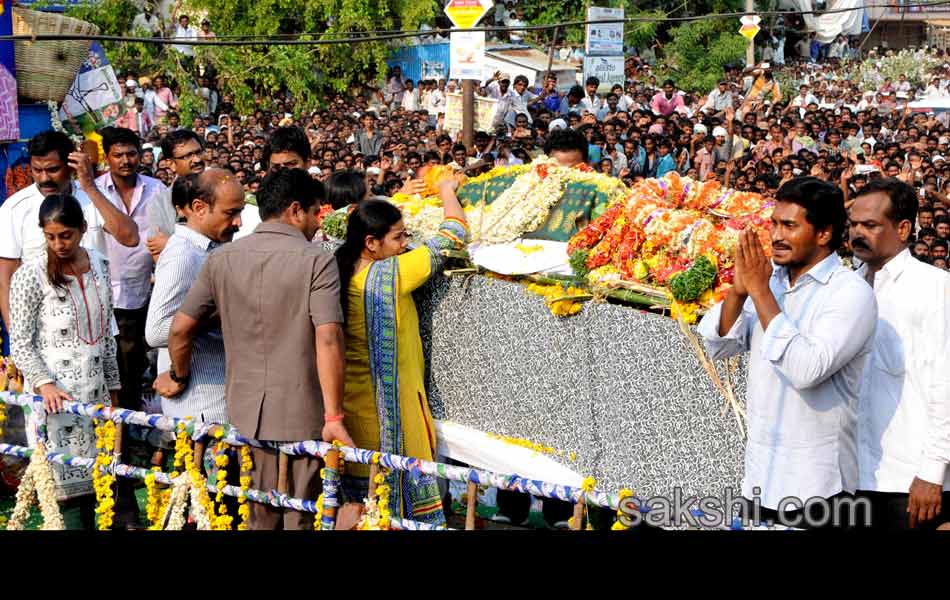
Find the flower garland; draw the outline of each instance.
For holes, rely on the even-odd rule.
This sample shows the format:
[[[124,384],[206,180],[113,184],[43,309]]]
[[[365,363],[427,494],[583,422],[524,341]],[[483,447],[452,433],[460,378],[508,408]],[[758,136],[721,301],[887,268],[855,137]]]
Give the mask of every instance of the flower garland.
[[[251,478],[250,473],[253,467],[250,450],[248,446],[241,446],[240,451],[240,495],[238,498],[238,516],[240,519],[237,530],[247,530],[250,513],[250,508],[247,498],[247,493],[251,484]]]
[[[98,529],[104,531],[110,529],[113,523],[114,511],[114,505],[113,484],[116,478],[110,469],[114,460],[115,438],[115,424],[110,420],[104,420],[94,419],[97,454],[93,470],[93,485],[97,502],[96,512]]]
[[[29,516],[34,497],[38,501],[43,519],[42,530],[64,530],[65,526],[56,497],[52,471],[47,459],[47,452],[44,444],[38,443],[30,458],[30,462],[22,478],[16,494],[16,502],[7,526],[7,530],[22,530]]]
[[[625,530],[630,529],[620,520],[623,514],[620,508],[620,503],[622,503],[624,499],[634,496],[634,494],[630,489],[621,489],[618,495],[618,502],[617,517],[610,530]]]
[[[186,432],[183,427],[178,434],[185,437],[184,465],[186,469],[186,483],[189,487],[190,505],[190,513],[197,526],[198,530],[212,530],[212,519],[215,513],[213,504],[207,490],[207,480],[200,472],[194,460],[194,451]]]
[[[219,530],[230,530],[233,522],[233,517],[229,516],[227,512],[227,507],[224,501],[224,490],[227,485],[227,467],[229,463],[228,450],[227,444],[220,440],[224,434],[223,428],[219,427],[214,431],[214,437],[218,440],[215,445],[214,456],[215,464],[217,468],[215,475],[215,480],[216,494],[215,500],[217,513],[213,520],[213,528]]]
[[[372,463],[380,468],[373,481],[376,486],[374,496],[365,500],[365,510],[357,526],[358,530],[391,530],[391,512],[389,508],[389,497],[391,490],[386,480],[391,471],[380,464],[381,453],[375,452],[372,457]]]
[[[145,476],[145,483],[147,491],[147,499],[146,512],[150,525],[149,530],[161,530],[161,523],[160,519],[164,514],[168,504],[171,494],[171,489],[165,490],[159,490],[155,474],[161,471],[160,467],[152,467],[152,472]]]
[[[326,498],[326,481],[328,477],[334,480],[337,491],[339,489],[340,481],[344,472],[344,465],[342,449],[344,444],[338,440],[334,440],[332,444],[339,452],[339,458],[336,471],[325,467],[320,469],[321,491],[316,501],[317,510],[315,514],[315,518],[313,527],[314,531],[319,531],[323,529],[322,520],[324,513]]]
[[[582,311],[583,303],[573,298],[581,296],[586,296],[589,294],[584,290],[571,285],[565,288],[558,284],[547,285],[535,283],[531,283],[526,287],[529,292],[539,295],[544,298],[546,304],[553,315],[561,317],[565,317],[574,315]]]
[[[181,529],[185,523],[189,493],[189,477],[180,474],[179,469],[185,469],[188,476],[188,465],[193,465],[193,452],[190,439],[187,434],[184,423],[180,423],[178,427],[173,466],[174,470],[169,474],[174,483],[165,512],[162,517],[162,522],[167,522],[166,530],[176,531]],[[161,525],[156,528],[161,529]]]

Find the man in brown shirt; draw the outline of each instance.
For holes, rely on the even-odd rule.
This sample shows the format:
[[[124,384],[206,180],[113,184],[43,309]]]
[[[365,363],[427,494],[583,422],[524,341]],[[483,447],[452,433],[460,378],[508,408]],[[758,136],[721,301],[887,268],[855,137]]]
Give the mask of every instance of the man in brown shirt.
[[[281,169],[266,176],[257,195],[262,222],[251,235],[218,249],[210,255],[174,319],[168,344],[175,381],[187,383],[192,341],[202,322],[219,313],[226,354],[226,402],[230,421],[243,435],[263,441],[337,440],[353,445],[342,423],[344,345],[338,268],[333,257],[311,242],[317,230],[317,214],[325,187],[301,169]],[[311,529],[313,515],[251,503],[249,529]],[[290,458],[288,495],[315,500],[320,493],[319,459],[302,456]],[[278,454],[253,448],[252,486],[264,491],[277,488]]]

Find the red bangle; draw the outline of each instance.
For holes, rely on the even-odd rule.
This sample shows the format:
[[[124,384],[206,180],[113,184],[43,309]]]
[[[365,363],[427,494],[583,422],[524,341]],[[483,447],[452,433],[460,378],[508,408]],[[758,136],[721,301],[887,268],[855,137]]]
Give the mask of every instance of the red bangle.
[[[340,414],[338,415],[325,415],[325,422],[336,422],[341,421],[344,419],[344,415]]]

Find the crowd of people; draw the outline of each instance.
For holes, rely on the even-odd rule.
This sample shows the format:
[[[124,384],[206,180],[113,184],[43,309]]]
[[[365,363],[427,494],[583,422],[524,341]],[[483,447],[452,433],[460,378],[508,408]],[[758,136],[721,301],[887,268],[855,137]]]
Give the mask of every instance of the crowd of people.
[[[777,425],[798,433],[756,457],[787,470],[766,493],[768,508],[782,494],[798,492],[824,497],[859,488],[882,494],[879,511],[903,500],[923,523],[945,517],[950,504],[940,506],[949,418],[943,405],[950,392],[932,359],[946,355],[948,237],[950,233],[950,127],[944,115],[912,112],[905,104],[915,91],[909,81],[886,81],[877,89],[860,89],[842,50],[835,49],[823,64],[796,62],[781,73],[803,83],[795,90],[783,90],[772,64],[726,69],[713,90],[680,90],[673,80],[658,80],[648,60],[628,59],[626,82],[605,91],[595,76],[562,91],[552,75],[534,82],[499,71],[479,84],[478,93],[498,101],[492,129],[475,133],[472,147],[444,127],[447,96],[460,86],[445,79],[410,81],[394,67],[379,84],[327,95],[325,108],[304,113],[289,95],[261,99],[254,112],[241,113],[210,75],[186,83],[208,101],[190,123],[181,122],[175,84],[164,77],[122,71],[129,111],[103,134],[103,173],[60,132],[38,134],[28,144],[33,183],[0,204],[0,314],[10,330],[12,355],[32,388],[54,413],[65,399],[137,407],[143,387],[154,386],[166,415],[232,423],[252,438],[281,441],[323,438],[432,460],[436,441],[425,394],[422,350],[412,293],[437,271],[443,249],[463,247],[468,232],[451,178],[439,189],[446,217],[438,236],[412,250],[398,210],[385,200],[397,191],[419,192],[426,167],[446,165],[468,176],[550,155],[569,166],[585,163],[628,184],[673,172],[764,196],[792,210],[773,225],[778,282],[752,247],[737,263],[737,283],[725,304],[707,315],[700,329],[718,356],[762,346],[750,389],[750,443],[768,445]],[[944,334],[922,346],[903,340],[903,357],[873,346],[875,316],[901,311],[880,294],[876,277],[899,275],[890,261],[900,255],[929,267],[906,267],[932,304],[902,323],[917,336],[922,325]],[[877,391],[859,386],[861,368],[876,359],[884,364],[879,389],[889,389],[915,426],[894,433],[879,414],[843,426],[836,413]],[[889,455],[913,436],[929,467],[914,477],[903,454],[893,475],[861,471],[832,463],[856,445],[854,430],[867,426],[859,454]],[[444,522],[441,491],[431,478],[395,478],[392,503],[401,516],[435,523]],[[320,245],[320,206],[353,207],[345,240],[332,257]],[[313,516],[254,504],[250,525],[263,529],[308,527]],[[319,481],[317,460],[295,457],[288,494],[315,498]],[[275,489],[278,469],[275,455],[253,449],[255,488]],[[805,273],[828,288],[818,305],[789,298]],[[800,394],[802,411],[771,420],[778,392]],[[368,474],[356,470],[343,480],[347,497],[365,496]],[[888,376],[915,379],[919,371],[926,380],[912,402]],[[787,448],[820,438],[844,440],[805,456]],[[943,65],[927,84],[939,92],[950,85],[950,65]],[[160,349],[154,383],[147,381],[149,347]],[[748,462],[746,482],[768,477],[761,462]],[[817,462],[822,469],[807,486],[791,481]],[[825,406],[834,409],[815,431],[812,417]],[[853,257],[858,275],[832,261]],[[128,525],[138,520],[134,505],[122,509]],[[901,345],[899,329],[881,343]]]

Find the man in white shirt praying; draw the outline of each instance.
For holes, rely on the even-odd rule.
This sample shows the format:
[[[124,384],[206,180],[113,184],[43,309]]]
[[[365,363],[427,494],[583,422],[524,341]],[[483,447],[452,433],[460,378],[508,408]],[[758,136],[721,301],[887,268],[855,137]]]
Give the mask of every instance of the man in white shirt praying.
[[[871,348],[877,312],[873,291],[862,279],[843,265],[836,252],[843,238],[847,216],[840,188],[813,177],[799,177],[784,184],[778,191],[771,221],[772,262],[766,257],[755,229],[748,228],[739,235],[735,263],[735,280],[726,298],[703,317],[698,329],[714,359],[750,352],[747,394],[748,434],[742,490],[745,517],[807,528],[831,524],[848,515],[858,478],[855,413],[864,365]],[[829,499],[829,505],[809,499]]]
[[[950,461],[950,370],[945,362],[950,354],[950,274],[914,258],[907,246],[917,218],[918,198],[913,187],[893,177],[872,180],[857,192],[850,214],[850,240],[855,256],[864,263],[856,272],[872,285],[878,302],[878,323],[873,348],[863,379],[858,409],[859,493],[871,502],[871,526],[876,529],[903,530],[911,528],[932,529],[950,521],[950,481],[947,466]]]

